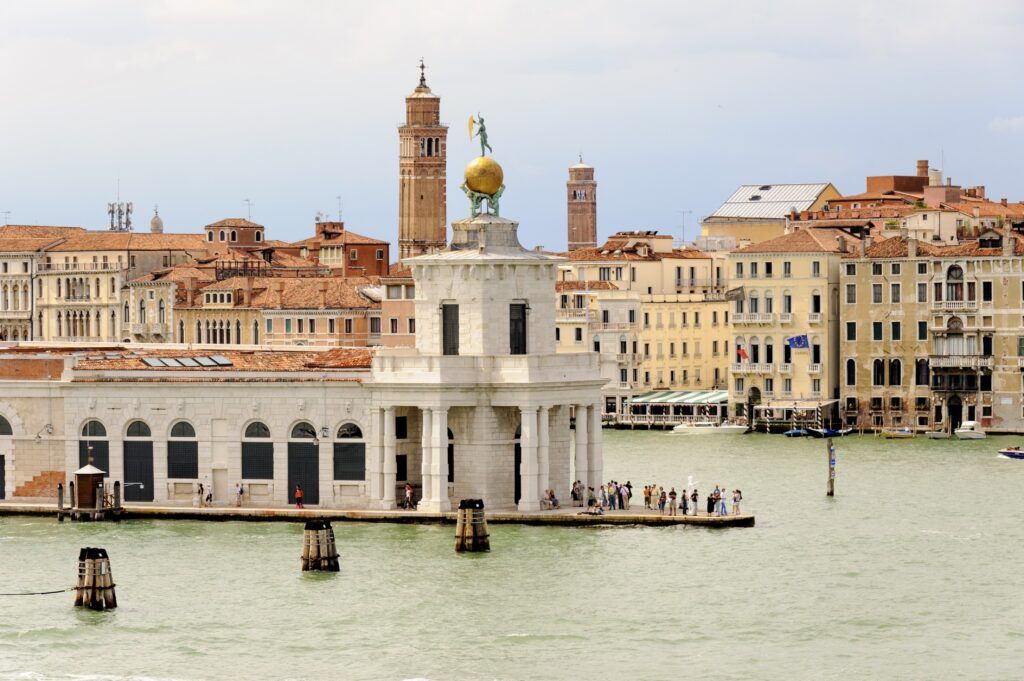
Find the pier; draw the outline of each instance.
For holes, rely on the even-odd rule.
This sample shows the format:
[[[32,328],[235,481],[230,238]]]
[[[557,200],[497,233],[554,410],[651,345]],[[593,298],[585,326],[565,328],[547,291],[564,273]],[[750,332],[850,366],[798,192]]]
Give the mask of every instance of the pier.
[[[303,508],[214,507],[140,506],[128,505],[122,507],[121,519],[276,521],[305,522],[311,520],[319,520],[408,524],[456,524],[457,512],[438,512],[395,510],[350,510]],[[538,512],[498,511],[488,510],[487,519],[488,524],[513,524],[543,526],[661,526],[684,525],[713,528],[750,527],[755,526],[755,515],[745,514],[724,516],[708,515],[669,516],[651,512],[628,512],[614,511],[601,514],[585,514],[580,507],[567,507]],[[13,515],[56,516],[58,511],[51,503],[0,503],[0,516]]]

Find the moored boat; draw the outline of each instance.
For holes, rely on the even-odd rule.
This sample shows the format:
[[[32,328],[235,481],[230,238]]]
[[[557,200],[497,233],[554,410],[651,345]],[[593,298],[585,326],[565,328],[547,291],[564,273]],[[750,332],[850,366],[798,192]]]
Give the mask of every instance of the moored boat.
[[[902,439],[913,438],[917,435],[911,428],[907,427],[892,428],[894,429],[884,430],[881,433],[882,437],[889,439]]]
[[[809,431],[805,429],[799,428],[795,428],[782,433],[787,437],[806,437],[809,435]]]
[[[705,420],[703,421],[695,421],[678,424],[673,428],[673,432],[679,433],[698,434],[741,434],[747,431],[748,427],[744,424],[733,423],[725,420],[721,424],[711,420]]]
[[[853,432],[853,428],[843,428],[839,429],[823,428],[810,428],[806,430],[812,437],[819,438],[841,437],[848,435]]]
[[[954,432],[958,439],[967,440],[985,439],[987,436],[976,421],[964,421]]]

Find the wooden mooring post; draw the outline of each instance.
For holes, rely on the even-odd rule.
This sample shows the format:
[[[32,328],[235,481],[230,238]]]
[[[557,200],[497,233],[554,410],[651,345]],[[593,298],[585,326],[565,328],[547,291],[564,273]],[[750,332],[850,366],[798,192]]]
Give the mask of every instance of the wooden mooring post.
[[[831,437],[826,440],[826,451],[829,471],[827,483],[827,490],[826,495],[829,497],[834,497],[834,491],[835,469],[836,461],[835,450]]]
[[[456,552],[485,552],[490,550],[489,536],[483,502],[481,499],[465,499],[460,501],[456,519],[456,525],[455,548]]]
[[[301,563],[301,571],[323,571],[336,572],[340,570],[333,528],[329,520],[313,520],[305,522]]]
[[[108,555],[106,549],[87,547],[80,550],[78,565],[78,577],[75,588],[75,597],[74,606],[79,607],[86,607],[93,610],[107,610],[116,608],[117,604],[114,584]]]

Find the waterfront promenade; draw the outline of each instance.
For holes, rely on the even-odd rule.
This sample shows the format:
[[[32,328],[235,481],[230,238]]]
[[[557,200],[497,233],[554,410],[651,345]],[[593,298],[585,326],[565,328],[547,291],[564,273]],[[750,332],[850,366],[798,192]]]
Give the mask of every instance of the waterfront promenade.
[[[340,521],[409,524],[455,524],[456,512],[445,513],[401,510],[350,510],[310,508],[297,509],[280,507],[269,508],[222,506],[200,508],[188,506],[125,505],[122,519],[219,520],[264,521],[303,521],[311,519],[322,519]],[[582,514],[580,507],[566,507],[547,511],[527,513],[515,511],[487,511],[487,522],[493,524],[508,524],[562,526],[628,526],[643,525],[656,526],[687,525],[716,528],[739,527],[753,527],[756,523],[754,514],[724,515],[671,516],[647,511],[612,511],[601,514]],[[34,502],[23,503],[1,502],[0,515],[13,515],[56,516],[57,508],[52,502]]]

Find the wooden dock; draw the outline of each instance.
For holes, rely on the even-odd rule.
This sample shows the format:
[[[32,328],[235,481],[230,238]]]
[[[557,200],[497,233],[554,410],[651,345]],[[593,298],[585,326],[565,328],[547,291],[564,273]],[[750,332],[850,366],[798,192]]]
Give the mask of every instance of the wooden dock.
[[[121,519],[148,519],[230,521],[281,521],[302,522],[319,519],[340,522],[370,522],[408,524],[456,524],[457,511],[439,513],[399,510],[359,510],[232,507],[234,506],[200,508],[180,506],[122,505]],[[614,511],[599,515],[581,514],[578,507],[528,513],[487,509],[487,523],[492,524],[507,524],[563,526],[665,526],[684,525],[710,528],[751,527],[755,526],[755,516],[751,514],[723,516],[706,515],[672,516],[650,512]],[[0,516],[13,515],[56,516],[58,511],[54,504],[0,502]]]

